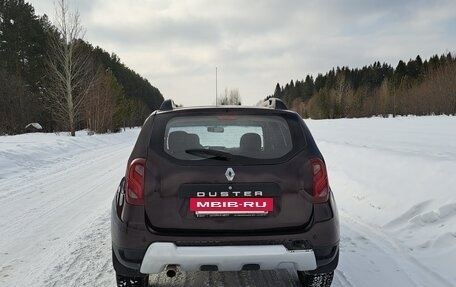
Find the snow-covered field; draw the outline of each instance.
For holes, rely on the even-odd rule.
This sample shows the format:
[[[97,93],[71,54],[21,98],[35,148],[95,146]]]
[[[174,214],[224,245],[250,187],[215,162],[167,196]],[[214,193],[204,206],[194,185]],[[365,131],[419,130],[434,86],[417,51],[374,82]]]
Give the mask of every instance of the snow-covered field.
[[[456,144],[456,117],[425,117],[354,119],[307,121],[327,162],[331,185],[337,199],[341,220],[341,258],[333,286],[456,286]],[[89,136],[80,131],[75,139],[64,135],[40,134],[0,137],[0,286],[115,286],[110,255],[109,208],[116,187],[125,170],[125,164],[139,130],[135,129],[118,134]],[[157,286],[297,286],[295,277],[290,270],[273,272],[209,273],[185,273],[170,280],[162,276],[155,276],[150,280]]]

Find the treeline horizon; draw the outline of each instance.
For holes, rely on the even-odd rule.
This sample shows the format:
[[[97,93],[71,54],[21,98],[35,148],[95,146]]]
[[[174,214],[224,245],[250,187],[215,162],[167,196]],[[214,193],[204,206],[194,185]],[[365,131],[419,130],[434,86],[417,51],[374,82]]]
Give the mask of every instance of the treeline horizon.
[[[57,112],[55,101],[49,95],[55,77],[49,70],[49,58],[52,47],[52,37],[63,39],[58,29],[52,24],[47,15],[37,16],[32,5],[24,0],[0,0],[0,134],[17,134],[26,132],[25,126],[30,123],[39,123],[43,128],[43,132],[69,131],[70,127]],[[99,47],[95,47],[83,39],[76,39],[77,43],[72,43],[77,49],[77,53],[87,55],[89,71],[85,71],[90,77],[90,84],[84,91],[85,95],[80,112],[76,116],[73,129],[88,129],[94,133],[116,132],[122,127],[141,126],[145,118],[163,102],[163,96],[157,88],[151,85],[149,81],[125,65],[115,53],[111,54]]]
[[[303,80],[291,81],[284,86],[277,83],[273,94],[266,98],[274,97],[284,100],[290,109],[294,110],[305,118],[323,119],[368,117],[372,116],[407,115],[436,115],[441,114],[456,115],[456,56],[453,52],[439,55],[435,55],[423,61],[419,55],[407,62],[400,60],[394,69],[390,64],[377,62],[361,68],[337,67],[324,74],[318,74],[314,79],[312,75],[307,75]]]

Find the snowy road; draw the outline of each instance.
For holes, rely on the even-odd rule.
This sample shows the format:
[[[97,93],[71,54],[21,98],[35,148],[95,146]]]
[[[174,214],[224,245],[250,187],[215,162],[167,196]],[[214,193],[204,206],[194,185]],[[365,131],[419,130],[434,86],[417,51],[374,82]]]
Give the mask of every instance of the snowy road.
[[[330,180],[339,206],[341,221],[341,258],[333,286],[456,286],[456,276],[453,269],[456,264],[456,181],[454,174],[456,167],[456,117],[427,117],[422,118],[338,120],[334,121],[308,121],[309,125],[328,163]],[[114,191],[125,170],[125,163],[139,130],[130,130],[121,134],[88,137],[81,133],[75,139],[62,136],[37,134],[0,138],[0,286],[115,286],[111,264],[109,210]],[[202,272],[182,274],[172,280],[162,276],[152,276],[151,281],[156,286],[298,286],[296,277],[292,271],[282,270],[274,272],[242,272],[238,273]]]
[[[69,286],[84,283],[88,286],[96,286],[90,283],[95,278],[101,287],[103,282],[112,283],[111,266],[108,260],[110,252],[109,231],[109,207],[113,194],[125,168],[123,163],[127,157],[137,131],[129,133],[128,137],[116,135],[106,137],[98,146],[94,147],[92,142],[63,142],[68,152],[58,159],[55,154],[49,154],[47,158],[37,160],[42,168],[35,166],[34,160],[20,166],[17,173],[11,173],[0,182],[2,189],[0,196],[0,228],[2,235],[0,241],[0,286]],[[27,150],[18,157],[25,162],[31,149],[38,148],[38,144],[27,141],[21,141],[9,145],[20,145]],[[53,141],[41,143],[46,148],[54,148]],[[32,159],[38,155],[31,154]]]

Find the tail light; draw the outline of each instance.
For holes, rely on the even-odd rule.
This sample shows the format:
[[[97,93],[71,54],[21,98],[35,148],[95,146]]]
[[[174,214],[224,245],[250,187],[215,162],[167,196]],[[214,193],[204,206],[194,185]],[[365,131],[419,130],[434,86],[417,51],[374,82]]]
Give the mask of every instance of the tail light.
[[[326,202],[329,198],[329,189],[328,176],[325,164],[320,158],[311,158],[311,162],[313,174],[313,195],[315,202],[321,203],[322,202]]]
[[[126,195],[126,200],[129,204],[136,205],[144,205],[144,184],[145,162],[145,158],[135,158],[131,163],[128,168],[127,172]]]

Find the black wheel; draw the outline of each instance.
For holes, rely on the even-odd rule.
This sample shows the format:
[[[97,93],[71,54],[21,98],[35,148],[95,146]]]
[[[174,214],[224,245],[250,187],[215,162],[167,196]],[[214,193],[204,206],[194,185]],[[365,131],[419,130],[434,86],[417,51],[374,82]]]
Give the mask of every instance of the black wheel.
[[[330,287],[333,279],[334,273],[334,272],[327,273],[311,274],[304,271],[298,271],[298,275],[300,282],[301,283],[303,287]]]
[[[140,277],[130,277],[116,274],[116,278],[117,284],[118,287],[145,287],[149,286],[148,281],[149,277],[148,276]]]

